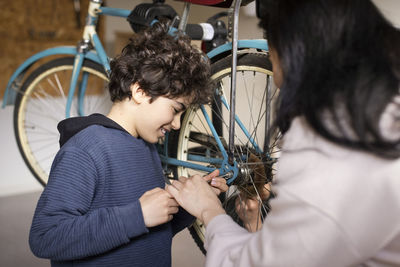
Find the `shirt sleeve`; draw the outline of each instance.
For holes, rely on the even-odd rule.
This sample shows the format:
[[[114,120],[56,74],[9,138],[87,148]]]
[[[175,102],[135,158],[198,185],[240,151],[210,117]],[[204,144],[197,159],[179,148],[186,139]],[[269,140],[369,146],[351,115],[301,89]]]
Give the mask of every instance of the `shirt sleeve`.
[[[238,225],[228,215],[220,215],[211,220],[206,229],[205,246],[207,251],[206,266],[232,267],[237,266],[270,266],[323,267],[371,265],[399,266],[398,248],[400,232],[399,215],[400,205],[400,160],[386,160],[361,151],[348,149],[329,142],[318,136],[298,120],[294,120],[289,131],[285,135],[282,151],[279,161],[278,174],[274,187],[277,197],[271,200],[271,210],[264,221],[262,229],[255,233],[249,233]],[[386,248],[392,244],[391,250]]]
[[[242,266],[305,266],[309,267],[326,266],[349,266],[349,261],[360,258],[352,243],[336,224],[328,217],[311,207],[304,206],[297,200],[292,198],[288,195],[281,196],[279,201],[274,203],[274,208],[266,219],[261,230],[255,233],[250,233],[238,225],[227,215],[219,215],[210,222],[206,230],[206,246],[207,253],[206,266],[219,266],[223,267]]]
[[[92,208],[91,204],[96,192],[96,180],[98,176],[95,164],[89,155],[77,148],[60,151],[54,161],[48,183],[38,203],[34,216],[30,232],[29,241],[32,252],[39,257],[55,260],[70,260],[83,258],[102,253],[129,242],[131,238],[149,232],[145,226],[139,200],[124,206]]]

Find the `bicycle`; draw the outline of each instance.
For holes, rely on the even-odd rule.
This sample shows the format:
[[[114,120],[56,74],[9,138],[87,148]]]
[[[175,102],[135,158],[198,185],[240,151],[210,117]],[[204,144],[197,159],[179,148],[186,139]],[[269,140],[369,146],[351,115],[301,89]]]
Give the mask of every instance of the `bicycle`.
[[[244,226],[248,224],[248,219],[242,208],[242,199],[254,198],[258,201],[260,225],[268,210],[268,198],[265,192],[270,190],[268,186],[274,175],[274,166],[279,156],[278,141],[281,135],[272,129],[273,110],[279,91],[272,83],[272,68],[268,58],[268,48],[266,40],[238,40],[237,35],[238,12],[241,5],[241,0],[184,0],[185,6],[181,19],[172,8],[161,0],[155,0],[150,4],[141,4],[130,10],[104,7],[101,0],[91,0],[82,40],[77,47],[68,46],[51,48],[38,53],[29,58],[14,72],[8,83],[3,101],[3,108],[8,100],[9,91],[17,92],[14,111],[14,130],[19,149],[28,167],[35,177],[42,185],[46,184],[52,161],[58,149],[58,134],[55,129],[58,122],[66,117],[87,115],[95,112],[105,114],[111,104],[106,87],[109,63],[106,53],[96,32],[96,24],[100,15],[108,15],[127,18],[133,29],[137,31],[160,18],[172,19],[172,25],[184,30],[192,39],[203,40],[212,49],[207,54],[212,64],[212,77],[216,85],[214,100],[209,105],[187,110],[179,132],[172,132],[159,145],[161,158],[166,175],[171,177],[188,176],[198,173],[204,174],[218,168],[227,181],[229,189],[221,198],[227,213]],[[227,12],[220,13],[214,16],[205,25],[196,25],[186,24],[191,3],[229,8]],[[189,229],[195,241],[203,252],[204,228],[198,220]],[[67,57],[56,58],[41,65],[24,80],[24,73],[38,60],[55,55],[67,55]],[[229,29],[224,32],[224,24],[219,18],[224,15],[229,15]],[[232,42],[227,42],[226,34],[230,31]],[[215,34],[210,37],[207,30],[212,30]]]

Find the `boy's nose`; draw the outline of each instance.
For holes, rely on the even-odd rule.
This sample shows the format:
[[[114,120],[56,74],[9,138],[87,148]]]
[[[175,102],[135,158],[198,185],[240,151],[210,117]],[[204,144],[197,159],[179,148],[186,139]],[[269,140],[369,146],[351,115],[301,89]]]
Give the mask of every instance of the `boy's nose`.
[[[180,117],[182,116],[178,115],[176,116],[174,116],[174,118],[172,122],[171,121],[171,125],[174,130],[178,130],[180,127]]]

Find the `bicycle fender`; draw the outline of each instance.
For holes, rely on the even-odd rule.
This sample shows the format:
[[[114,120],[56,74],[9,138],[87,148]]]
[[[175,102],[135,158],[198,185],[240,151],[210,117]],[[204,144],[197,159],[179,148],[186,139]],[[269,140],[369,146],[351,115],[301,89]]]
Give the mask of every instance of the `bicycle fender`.
[[[264,39],[251,39],[247,40],[238,40],[238,49],[248,48],[252,48],[257,49],[268,51],[268,44],[266,40]],[[232,50],[232,42],[229,42],[214,49],[207,53],[207,56],[211,59],[216,56],[225,52]]]
[[[44,50],[30,57],[22,63],[12,75],[9,80],[5,91],[3,99],[2,107],[3,109],[7,105],[15,104],[16,92],[19,87],[17,83],[18,81],[22,80],[25,73],[34,63],[43,58],[54,55],[76,55],[77,51],[75,46],[58,46],[60,47],[55,47]],[[96,52],[94,51],[90,51],[85,54],[85,58],[89,59],[100,64],[102,64]]]

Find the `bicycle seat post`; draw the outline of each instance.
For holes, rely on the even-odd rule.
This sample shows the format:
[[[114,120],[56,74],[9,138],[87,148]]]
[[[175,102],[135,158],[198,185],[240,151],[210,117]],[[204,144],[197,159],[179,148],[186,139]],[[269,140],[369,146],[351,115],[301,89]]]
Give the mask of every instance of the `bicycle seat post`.
[[[187,23],[189,15],[190,7],[191,7],[191,3],[187,2],[186,1],[184,5],[184,9],[182,15],[182,16],[179,23],[178,29],[182,31],[186,31],[185,30]]]
[[[233,165],[234,159],[234,147],[235,125],[235,119],[236,87],[236,77],[237,61],[238,27],[239,15],[239,11],[241,4],[241,0],[235,0],[232,4],[234,14],[233,16],[232,39],[232,57],[231,80],[230,111],[229,134],[229,144],[228,158],[229,164]]]
[[[98,22],[98,15],[97,10],[99,9],[103,2],[103,0],[92,0],[89,2],[88,13],[86,19],[83,36],[85,40],[86,39],[90,39],[90,33],[94,32]]]

